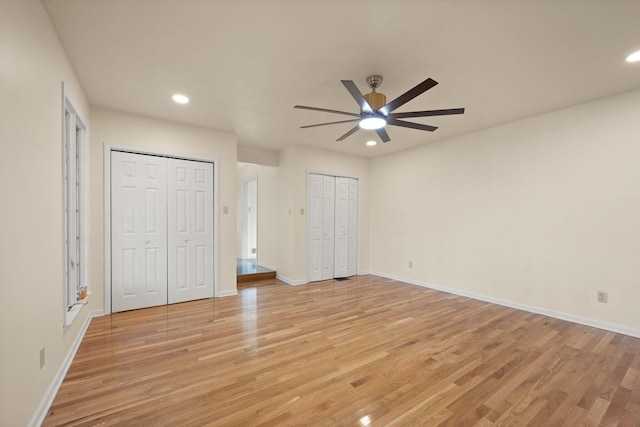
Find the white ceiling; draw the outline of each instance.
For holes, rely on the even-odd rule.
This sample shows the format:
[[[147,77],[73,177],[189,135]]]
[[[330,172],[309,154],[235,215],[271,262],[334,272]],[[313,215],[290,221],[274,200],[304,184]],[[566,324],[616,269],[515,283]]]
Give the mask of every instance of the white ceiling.
[[[363,156],[377,156],[622,92],[640,87],[640,63],[627,64],[624,57],[640,48],[640,1],[634,0],[264,0],[42,0],[92,105],[229,131],[237,134],[240,145],[279,150],[296,143]],[[392,141],[369,149],[364,142],[375,137],[375,132],[361,130],[340,143],[334,140],[352,127],[351,123],[300,130],[301,125],[341,120],[347,117],[291,108],[296,104],[359,112],[358,106],[339,80],[354,80],[362,92],[368,92],[366,76],[379,73],[385,78],[380,90],[391,100],[430,76],[440,84],[395,111],[406,111],[466,107],[465,115],[415,119],[415,121],[441,127],[433,133],[387,126]],[[171,95],[178,92],[188,95],[192,101],[183,107],[172,102]]]

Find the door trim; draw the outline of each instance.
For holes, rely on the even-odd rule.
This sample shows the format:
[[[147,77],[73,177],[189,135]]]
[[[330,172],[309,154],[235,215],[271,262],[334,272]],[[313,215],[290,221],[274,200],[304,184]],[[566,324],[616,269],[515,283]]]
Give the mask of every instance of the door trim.
[[[214,180],[213,197],[213,227],[214,239],[213,243],[214,257],[214,297],[220,297],[219,286],[219,217],[218,213],[219,201],[219,159],[188,155],[158,150],[122,145],[105,143],[103,152],[104,190],[104,284],[104,314],[111,314],[111,200],[111,151],[120,151],[134,154],[153,155],[157,156],[212,163],[214,168],[213,173]]]
[[[329,176],[338,178],[338,177],[354,179],[358,181],[358,196],[357,200],[358,208],[358,213],[357,228],[358,240],[356,260],[356,274],[360,275],[360,261],[361,239],[361,217],[362,213],[361,204],[361,197],[362,193],[361,188],[361,179],[356,176],[347,175],[311,169],[307,169],[305,177],[305,207],[306,211],[305,228],[306,268],[305,270],[306,274],[305,283],[309,283],[310,278],[311,252],[311,242],[310,233],[311,235],[310,212],[311,202],[309,192],[307,191],[310,174]]]

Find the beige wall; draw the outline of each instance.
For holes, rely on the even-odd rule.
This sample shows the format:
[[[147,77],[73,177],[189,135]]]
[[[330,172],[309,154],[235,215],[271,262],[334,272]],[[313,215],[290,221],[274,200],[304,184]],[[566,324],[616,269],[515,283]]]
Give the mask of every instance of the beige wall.
[[[287,278],[294,270],[296,263],[296,257],[294,241],[294,222],[295,216],[293,207],[294,203],[294,188],[293,181],[295,174],[294,160],[296,146],[292,146],[280,152],[278,171],[278,202],[276,219],[277,223],[277,228],[280,238],[277,243],[278,251],[278,257],[277,261],[278,271],[278,275]]]
[[[62,101],[61,81],[65,81],[68,91],[87,120],[89,109],[86,99],[46,13],[38,0],[3,0],[0,5],[0,184],[2,193],[0,256],[0,426],[22,426],[29,423],[90,311],[99,307],[96,298],[82,309],[72,326],[64,330],[63,274]],[[39,368],[39,350],[44,347],[46,356],[44,368]]]
[[[237,151],[238,162],[243,162],[268,166],[278,166],[279,153],[275,151],[261,149],[253,147],[241,146],[239,144]]]
[[[373,160],[371,170],[371,254],[372,270],[386,274],[478,295],[592,320],[597,324],[617,325],[640,332],[638,304],[640,298],[640,90],[489,129]],[[608,304],[596,302],[597,289],[608,292]],[[413,260],[414,268],[408,268],[408,260]]]
[[[281,243],[279,253],[278,274],[293,282],[303,282],[307,280],[306,217],[306,179],[307,171],[359,178],[360,208],[359,273],[369,271],[369,159],[361,158],[317,149],[297,144],[282,151],[279,162],[280,200],[278,224],[284,239]],[[304,208],[305,214],[300,213]]]
[[[92,108],[92,137],[91,158],[92,212],[104,212],[103,167],[105,144],[120,146],[126,146],[172,154],[213,159],[219,159],[218,183],[219,195],[218,199],[219,237],[219,292],[223,294],[235,293],[236,289],[235,262],[236,228],[236,140],[234,135],[225,132],[149,118],[141,116],[99,108]],[[103,235],[104,225],[102,215],[93,217],[92,226],[92,241],[91,251],[96,261],[92,270],[95,275],[95,284],[103,277],[104,245]],[[104,287],[101,283],[93,288],[102,295]],[[229,208],[227,215],[223,211],[225,207]]]
[[[242,250],[242,229],[241,210],[242,202],[241,198],[243,181],[252,176],[257,176],[258,206],[258,244],[257,263],[272,268],[277,268],[278,254],[277,255],[279,234],[276,226],[278,210],[278,167],[250,164],[243,164],[238,168],[237,179],[237,233],[236,254],[240,259]]]

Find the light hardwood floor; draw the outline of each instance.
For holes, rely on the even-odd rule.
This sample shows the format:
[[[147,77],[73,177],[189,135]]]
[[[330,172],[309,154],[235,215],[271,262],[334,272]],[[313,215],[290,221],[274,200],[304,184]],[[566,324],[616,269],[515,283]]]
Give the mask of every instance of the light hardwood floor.
[[[328,281],[294,287],[276,281],[271,285],[241,289],[237,297],[203,300],[94,318],[43,425],[224,426],[285,426],[296,425],[353,426],[521,425],[550,426],[607,425],[640,426],[640,339],[499,306],[373,276],[362,276],[345,281]]]

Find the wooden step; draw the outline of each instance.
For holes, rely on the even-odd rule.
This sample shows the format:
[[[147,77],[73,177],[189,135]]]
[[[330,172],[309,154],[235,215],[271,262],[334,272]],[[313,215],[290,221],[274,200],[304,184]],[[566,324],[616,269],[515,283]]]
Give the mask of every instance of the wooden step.
[[[261,272],[249,274],[243,274],[237,276],[237,283],[244,283],[276,278],[276,271],[264,271],[266,272]]]

